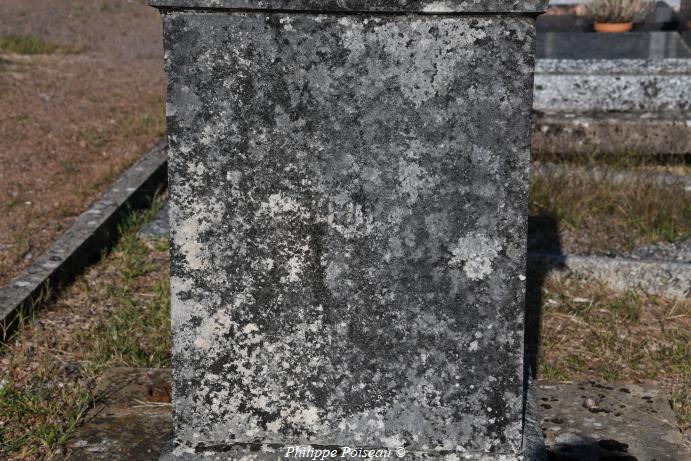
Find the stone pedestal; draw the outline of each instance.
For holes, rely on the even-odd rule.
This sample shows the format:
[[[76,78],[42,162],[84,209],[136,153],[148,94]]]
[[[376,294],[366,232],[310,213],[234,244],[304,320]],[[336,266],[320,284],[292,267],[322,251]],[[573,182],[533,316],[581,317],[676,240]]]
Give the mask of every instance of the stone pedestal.
[[[299,447],[392,449],[393,459],[404,449],[407,459],[518,459],[522,454],[525,405],[523,339],[528,177],[535,34],[533,15],[545,5],[539,0],[153,0],[163,17],[169,91],[167,107],[170,153],[175,446],[168,459],[294,458]]]

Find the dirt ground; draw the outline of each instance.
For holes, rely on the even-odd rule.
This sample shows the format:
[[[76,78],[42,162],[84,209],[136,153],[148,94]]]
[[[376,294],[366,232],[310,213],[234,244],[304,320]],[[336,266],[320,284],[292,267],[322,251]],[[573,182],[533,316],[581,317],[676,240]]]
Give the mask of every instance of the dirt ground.
[[[147,6],[143,0],[1,0],[0,8],[0,285],[6,283],[49,247],[53,239],[96,199],[105,187],[138,158],[164,133],[164,103],[165,86],[160,18],[156,10]]]

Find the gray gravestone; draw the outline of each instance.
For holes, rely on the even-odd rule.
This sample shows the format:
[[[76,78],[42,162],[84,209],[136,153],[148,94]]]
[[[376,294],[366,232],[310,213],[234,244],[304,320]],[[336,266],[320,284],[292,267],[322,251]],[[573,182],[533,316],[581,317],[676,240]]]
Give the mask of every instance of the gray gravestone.
[[[535,34],[534,15],[545,6],[541,0],[152,0],[162,13],[169,89],[167,105],[170,159],[175,447],[169,459],[237,459],[243,456],[278,458],[293,446],[404,448],[412,458],[518,459],[522,451],[524,414],[523,316],[525,281],[528,177]]]

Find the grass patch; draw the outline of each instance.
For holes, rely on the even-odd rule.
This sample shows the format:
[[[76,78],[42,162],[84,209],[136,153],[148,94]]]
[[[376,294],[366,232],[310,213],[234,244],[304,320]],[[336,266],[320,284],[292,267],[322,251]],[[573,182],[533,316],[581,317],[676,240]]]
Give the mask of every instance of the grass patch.
[[[73,45],[62,45],[48,42],[36,36],[19,36],[12,35],[8,36],[0,37],[0,50],[5,52],[26,55],[52,54],[56,53],[67,54],[77,53],[81,51],[81,47]]]
[[[111,140],[113,136],[106,130],[100,127],[88,126],[90,127],[84,127],[79,129],[79,139],[85,143],[88,146],[95,149],[100,149],[107,145]]]
[[[99,12],[105,14],[110,14],[117,13],[122,11],[122,4],[109,1],[103,1],[100,5]]]
[[[77,173],[80,171],[80,167],[77,163],[68,161],[61,161],[60,163],[62,167],[62,169],[65,174],[72,175]]]
[[[147,136],[160,137],[164,135],[166,131],[165,120],[165,103],[160,99],[157,98],[151,102],[151,106],[156,108],[156,110],[139,113],[135,113],[127,112],[118,114],[116,120],[117,131],[120,136],[128,138]]]
[[[22,319],[16,333],[5,341],[0,350],[0,459],[52,459],[99,398],[93,391],[97,378],[104,369],[116,366],[147,367],[166,367],[170,365],[170,311],[167,239],[149,245],[136,238],[136,232],[152,215],[153,210],[145,213],[133,214],[120,230],[121,239],[118,245],[97,264],[92,267],[58,298],[50,308]]]
[[[614,292],[603,286],[583,281],[575,277],[548,277],[542,292],[543,301],[539,375],[543,378],[554,380],[592,380],[609,383],[655,383],[670,394],[672,405],[682,429],[691,430],[691,394],[687,388],[691,378],[691,300],[674,300],[632,292]]]
[[[22,431],[16,435],[11,428],[0,427],[1,454],[24,458],[48,451],[52,448],[64,444],[79,422],[93,404],[89,390],[81,387],[79,383],[54,389],[55,384],[45,380],[38,380],[31,385],[4,382],[0,392],[0,418],[32,427],[32,431]],[[63,403],[69,401],[69,406]]]
[[[151,98],[149,106],[152,109],[141,112],[133,112],[119,108],[113,108],[112,113],[114,124],[106,126],[85,126],[80,129],[78,138],[81,147],[101,150],[110,145],[116,144],[123,139],[158,139],[166,133],[165,104],[161,98]]]
[[[31,251],[31,239],[32,235],[30,229],[23,229],[17,232],[13,233],[15,254],[17,259],[23,258],[26,255]]]
[[[682,184],[657,185],[643,174],[629,181],[614,181],[611,177],[572,173],[565,170],[532,176],[530,186],[530,214],[536,216],[553,216],[558,220],[565,246],[571,251],[583,253],[604,253],[620,251],[629,251],[638,246],[656,242],[670,242],[691,237],[691,197]]]

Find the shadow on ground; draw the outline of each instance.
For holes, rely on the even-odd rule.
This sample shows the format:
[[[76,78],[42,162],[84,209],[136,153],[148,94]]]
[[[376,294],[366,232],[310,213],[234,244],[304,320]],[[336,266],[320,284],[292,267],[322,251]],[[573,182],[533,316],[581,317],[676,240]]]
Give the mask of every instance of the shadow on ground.
[[[557,262],[561,258],[553,258],[549,264],[528,264],[525,319],[525,355],[532,379],[536,379],[538,372],[538,360],[540,349],[540,344],[543,298],[543,289],[546,278],[553,269],[563,269],[563,263]],[[557,218],[551,215],[529,216],[528,245],[528,252],[547,253],[563,256],[559,230],[559,222]]]

